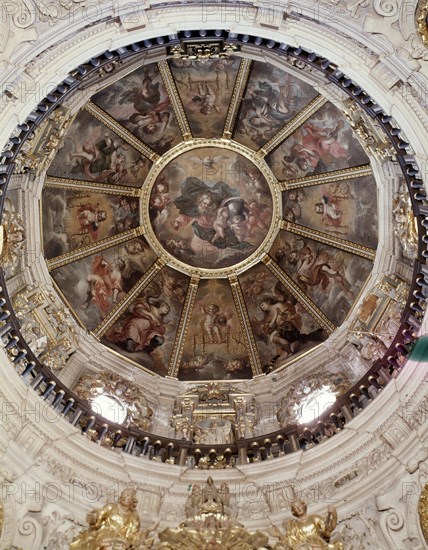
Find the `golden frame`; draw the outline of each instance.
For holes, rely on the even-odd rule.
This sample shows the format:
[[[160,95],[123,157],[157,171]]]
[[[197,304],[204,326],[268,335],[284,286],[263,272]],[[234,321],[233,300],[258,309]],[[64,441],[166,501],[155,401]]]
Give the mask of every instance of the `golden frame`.
[[[231,140],[223,139],[213,139],[195,138],[179,144],[165,154],[155,162],[146,179],[141,192],[141,218],[140,223],[144,230],[146,239],[159,258],[165,259],[168,265],[192,277],[207,278],[227,278],[232,275],[238,275],[260,261],[270,248],[280,229],[280,224],[282,216],[281,195],[281,188],[266,162],[253,151],[246,147]],[[272,198],[272,217],[270,226],[263,241],[255,251],[247,258],[227,268],[210,269],[191,266],[184,263],[174,257],[166,251],[154,233],[149,216],[149,202],[152,188],[158,177],[170,162],[186,152],[202,148],[225,149],[241,155],[251,161],[261,172],[265,178],[270,190]]]

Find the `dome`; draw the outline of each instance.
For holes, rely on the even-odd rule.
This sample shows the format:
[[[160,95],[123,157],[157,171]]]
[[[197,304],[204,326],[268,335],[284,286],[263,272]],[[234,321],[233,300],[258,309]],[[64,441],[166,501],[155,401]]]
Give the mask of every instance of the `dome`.
[[[411,163],[405,175],[394,161],[394,149],[406,148],[391,120],[357,85],[345,78],[342,89],[330,83],[335,68],[310,54],[279,45],[261,62],[255,46],[245,45],[245,36],[231,39],[225,31],[222,37],[183,36],[151,59],[135,45],[124,58],[115,60],[108,53],[73,72],[75,90],[67,82],[61,87],[63,98],[53,114],[32,128],[28,148],[21,151],[17,168],[35,189],[23,192],[40,224],[41,254],[31,261],[32,287],[13,297],[18,319],[33,311],[33,320],[22,327],[37,369],[44,371],[42,389],[57,386],[88,411],[98,412],[98,397],[117,404],[120,424],[163,433],[162,423],[153,425],[147,410],[156,409],[156,402],[142,388],[157,384],[158,377],[170,379],[175,396],[197,391],[214,382],[255,395],[271,390],[275,409],[255,414],[259,426],[250,432],[260,437],[294,425],[296,439],[303,436],[298,424],[327,421],[333,432],[368,403],[389,378],[378,369],[400,369],[411,347],[420,314],[417,303],[400,326],[412,282],[411,265],[417,254],[417,223],[409,196],[404,195],[403,177],[417,177]],[[63,336],[44,334],[36,302],[53,302],[43,311]],[[134,425],[126,413],[136,395],[145,403],[143,419]],[[12,219],[15,209],[12,190],[5,196]],[[379,225],[378,198],[389,212]],[[237,418],[233,429],[223,444],[237,440]],[[197,420],[196,425],[207,431],[212,424]],[[398,244],[385,230],[392,225]],[[40,163],[39,151],[49,152]],[[389,187],[385,175],[394,179]]]
[[[43,223],[43,250],[52,279],[79,324],[105,346],[151,372],[188,381],[248,379],[283,367],[327,340],[348,317],[373,268],[378,242],[377,187],[369,157],[344,112],[290,63],[277,66],[232,52],[206,59],[179,56],[156,62],[134,60],[131,69],[120,70],[94,93],[85,94],[85,103],[74,113],[61,146],[48,167],[40,206]]]

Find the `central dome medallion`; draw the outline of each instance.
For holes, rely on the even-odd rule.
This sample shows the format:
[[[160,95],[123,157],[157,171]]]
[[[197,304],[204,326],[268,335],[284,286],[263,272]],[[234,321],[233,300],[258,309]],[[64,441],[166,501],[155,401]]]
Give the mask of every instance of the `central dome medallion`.
[[[196,140],[179,145],[157,164],[149,178],[153,183],[146,188],[144,213],[148,214],[150,223],[144,225],[149,228],[147,236],[160,254],[166,253],[167,261],[179,269],[190,274],[197,273],[202,276],[225,276],[240,268],[246,268],[264,252],[266,243],[270,241],[274,232],[279,200],[273,188],[274,179],[269,169],[254,153],[243,146],[224,140]]]

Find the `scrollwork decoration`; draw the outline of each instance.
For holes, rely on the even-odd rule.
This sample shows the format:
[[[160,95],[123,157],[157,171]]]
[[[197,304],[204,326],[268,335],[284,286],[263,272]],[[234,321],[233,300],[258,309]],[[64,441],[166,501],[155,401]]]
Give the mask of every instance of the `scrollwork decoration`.
[[[395,531],[399,531],[404,525],[404,517],[395,510],[393,510],[388,513],[386,520],[386,525],[390,530]]]
[[[21,29],[25,29],[31,26],[36,20],[36,12],[35,8],[33,4],[30,0],[22,0],[18,3],[19,9],[13,14],[12,19],[13,23],[17,28]]]
[[[399,8],[399,4],[397,0],[374,0],[373,5],[375,12],[384,17],[392,17],[398,14]]]

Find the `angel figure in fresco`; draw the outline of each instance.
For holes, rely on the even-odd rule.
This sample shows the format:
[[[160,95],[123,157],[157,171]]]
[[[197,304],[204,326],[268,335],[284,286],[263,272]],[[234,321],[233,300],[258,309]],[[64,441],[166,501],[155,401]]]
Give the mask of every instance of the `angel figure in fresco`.
[[[248,215],[245,210],[243,214],[235,214],[230,221],[229,225],[235,236],[237,240],[241,243],[245,243],[250,236],[250,231],[248,227]]]
[[[244,370],[245,365],[243,360],[238,358],[236,358],[228,361],[225,365],[225,369],[228,374],[235,374],[240,372]]]
[[[233,66],[234,64],[234,58],[226,57],[222,58],[221,58],[214,60],[210,68],[218,73],[220,73],[227,72],[229,68]]]
[[[185,263],[192,263],[195,252],[188,246],[184,240],[180,239],[171,239],[166,242],[165,247],[168,252],[173,256]]]
[[[204,326],[204,330],[208,337],[210,343],[221,343],[224,339],[223,330],[231,316],[232,315],[221,312],[220,308],[217,304],[213,303],[203,307],[204,315],[205,313]]]
[[[115,235],[121,232],[126,231],[134,227],[138,224],[139,216],[138,218],[139,210],[138,200],[123,196],[119,198],[119,204],[114,203],[112,204],[113,212],[113,219],[116,221],[110,230],[110,235]]]
[[[248,206],[249,210],[248,215],[247,224],[246,224],[251,237],[257,230],[266,230],[269,226],[271,219],[271,211],[267,205],[260,205],[255,201],[251,201]]]
[[[323,126],[323,121],[312,122],[308,122],[301,128],[302,140],[302,145],[305,149],[317,154],[326,166],[334,165],[336,159],[348,157],[348,150],[342,146],[339,140],[339,133],[345,124],[343,120],[338,120],[334,126],[329,128]]]
[[[291,90],[289,84],[289,80],[287,76],[286,79],[285,84],[281,85],[263,81],[258,81],[258,88],[252,92],[253,98],[263,99],[268,108],[269,115],[280,120],[282,124],[283,119],[283,115],[288,115],[290,111],[290,101],[291,99],[290,94]]]
[[[95,256],[93,264],[92,271],[87,277],[88,288],[86,301],[80,308],[87,309],[92,302],[98,307],[103,317],[106,316],[112,305],[118,302],[123,295],[122,275],[117,266],[113,266],[102,256]]]
[[[304,201],[305,197],[304,191],[290,190],[287,196],[284,206],[284,211],[283,218],[287,221],[294,223],[299,221],[302,215],[302,208],[301,203]]]
[[[200,113],[204,115],[210,115],[213,111],[220,112],[216,105],[216,95],[212,87],[209,83],[205,82],[199,82],[197,92],[192,99],[192,102],[198,105]]]
[[[272,134],[280,128],[279,122],[270,115],[268,103],[263,100],[255,99],[253,105],[253,109],[252,116],[248,119],[244,119],[244,125],[249,132],[252,138],[256,143],[261,144],[267,141]]]
[[[272,134],[279,130],[292,115],[291,110],[295,105],[296,99],[296,95],[292,95],[288,78],[283,85],[274,84],[264,81],[258,81],[256,88],[250,90],[251,97],[244,104],[246,108],[244,117],[245,125],[248,129],[251,129],[251,136],[254,141],[263,143],[272,136]],[[296,89],[296,94],[300,93]]]
[[[355,298],[345,277],[343,265],[324,250],[316,251],[310,246],[306,244],[300,250],[296,258],[296,269],[297,278],[304,291],[309,287],[319,286],[323,290],[327,289],[330,283],[334,281],[341,289],[350,300],[354,300]]]
[[[170,200],[169,191],[169,184],[167,179],[164,176],[157,180],[153,188],[150,196],[149,209],[150,218],[154,224],[158,224],[159,222],[163,221],[166,213],[165,209]]]
[[[266,202],[266,199],[270,199],[270,192],[268,188],[265,183],[264,179],[262,175],[258,169],[254,167],[249,167],[243,171],[247,178],[246,182],[250,191],[254,196],[258,204]]]
[[[275,299],[270,297],[266,297],[260,302],[259,307],[263,311],[264,316],[261,322],[261,330],[270,342],[276,345],[281,354],[289,354],[297,349],[300,338],[301,319],[295,308],[291,303],[283,302],[279,302]]]
[[[121,196],[120,198],[119,196],[119,201],[118,205],[113,207],[114,208],[115,218],[118,219],[123,219],[127,217],[131,214],[131,203],[127,196]]]
[[[95,206],[91,204],[86,204],[79,206],[76,213],[77,219],[81,229],[82,233],[88,233],[91,237],[94,242],[98,239],[98,229],[100,224],[107,219],[107,214],[105,210],[99,210],[99,202]]]
[[[170,312],[170,306],[166,301],[159,299],[150,297],[137,299],[132,308],[131,315],[124,322],[119,331],[110,331],[108,338],[109,340],[117,343],[128,352],[144,351],[150,353],[163,344],[165,340],[166,324],[164,317]]]
[[[214,244],[218,238],[225,239],[225,231],[229,224],[229,212],[227,207],[222,207],[217,210],[217,215],[215,220],[213,223],[213,227],[215,231],[215,235],[211,241],[212,244]]]
[[[92,139],[88,139],[83,146],[81,150],[70,155],[71,159],[78,159],[81,164],[81,168],[85,177],[89,181],[112,183],[126,183],[127,171],[125,167],[125,157],[123,153],[124,147],[122,144],[115,141],[109,136],[107,131],[102,138],[93,143]]]
[[[112,154],[111,170],[111,174],[107,178],[107,183],[122,184],[127,183],[128,179],[128,171],[126,167],[126,158],[123,152],[117,150]]]
[[[144,111],[146,103],[148,103],[151,105],[158,105],[160,101],[160,93],[159,89],[160,83],[158,82],[153,82],[153,80],[148,74],[143,80],[142,86],[138,90],[134,89],[133,93],[134,101],[134,107],[139,111]]]
[[[299,143],[294,143],[290,149],[290,155],[284,155],[282,159],[282,170],[283,176],[287,178],[292,177],[299,177],[307,174],[308,173],[320,173],[328,170],[322,161],[319,153],[308,148]]]
[[[242,281],[241,284],[242,291],[245,297],[250,297],[262,293],[266,283],[269,278],[269,274],[263,271],[262,272],[256,273],[255,277],[251,279]]]
[[[125,253],[117,261],[118,268],[122,277],[122,285],[124,292],[128,292],[137,282],[141,277],[145,270],[146,258],[145,260],[146,250],[143,243],[137,239],[133,239],[125,244]]]
[[[142,180],[144,177],[145,168],[147,164],[147,160],[143,157],[141,156],[130,165],[130,170],[131,176],[134,181]]]
[[[129,108],[132,103],[135,112],[125,119],[120,121],[136,135],[146,143],[161,153],[165,152],[171,147],[171,143],[175,137],[171,135],[167,135],[166,130],[170,123],[170,99],[161,97],[161,79],[150,70],[146,70],[141,84],[134,80],[137,85],[130,89],[122,89],[119,99],[119,104],[126,104]]]
[[[103,258],[103,261],[97,260],[94,264],[92,271],[87,280],[89,285],[87,303],[83,306],[85,310],[89,305],[91,301],[89,297],[94,290],[92,287],[96,286],[100,288],[101,294],[106,294],[108,299],[111,295],[114,304],[120,300],[124,293],[126,293],[138,282],[145,270],[146,261],[145,256],[146,252],[143,243],[136,239],[125,244],[125,251],[121,256],[116,259],[113,266]],[[115,287],[120,288],[120,292],[111,294],[108,289],[111,285],[107,277],[110,270],[113,274],[112,277],[116,282]]]
[[[197,371],[202,369],[208,364],[211,359],[211,355],[204,354],[200,354],[191,357],[191,358],[183,360],[180,366],[180,371]]]
[[[299,239],[288,240],[284,240],[281,246],[277,249],[275,253],[275,257],[276,261],[280,264],[286,259],[291,265],[296,266],[298,262],[299,258],[300,251],[304,245],[303,241]]]
[[[323,218],[322,218],[326,225],[336,227],[341,226],[342,217],[345,212],[340,208],[338,200],[328,195],[322,195],[322,202],[316,203],[315,208],[316,213],[322,214]]]
[[[158,108],[161,103],[160,82],[154,82],[153,73],[150,69],[146,69],[141,85],[135,86],[131,89],[127,88],[122,91],[119,98],[119,104],[122,104],[131,102],[133,105],[135,110],[144,114],[149,110],[154,108]]]
[[[157,181],[152,192],[153,194],[153,191],[155,195],[159,196],[163,205],[166,206],[170,199],[169,194],[169,186],[168,181],[163,176],[161,179]]]
[[[160,276],[159,287],[159,292],[162,288],[162,293],[164,297],[170,300],[175,300],[180,303],[184,303],[186,294],[186,290],[181,280],[177,278],[175,273],[166,271],[162,271]]]
[[[144,114],[138,113],[134,113],[129,117],[128,122],[132,127],[132,131],[141,139],[151,146],[155,145],[165,139],[164,135],[170,119],[170,113],[164,110],[167,105],[163,102],[158,108],[148,111]]]
[[[325,334],[323,329],[319,328],[307,333],[302,333],[302,320],[298,305],[295,300],[291,296],[287,296],[287,291],[275,285],[275,297],[271,296],[265,296],[258,305],[263,312],[263,316],[262,320],[255,318],[254,322],[260,335],[267,343],[270,342],[276,346],[278,356],[286,357],[298,351],[302,344],[312,341],[320,341],[324,338]]]

